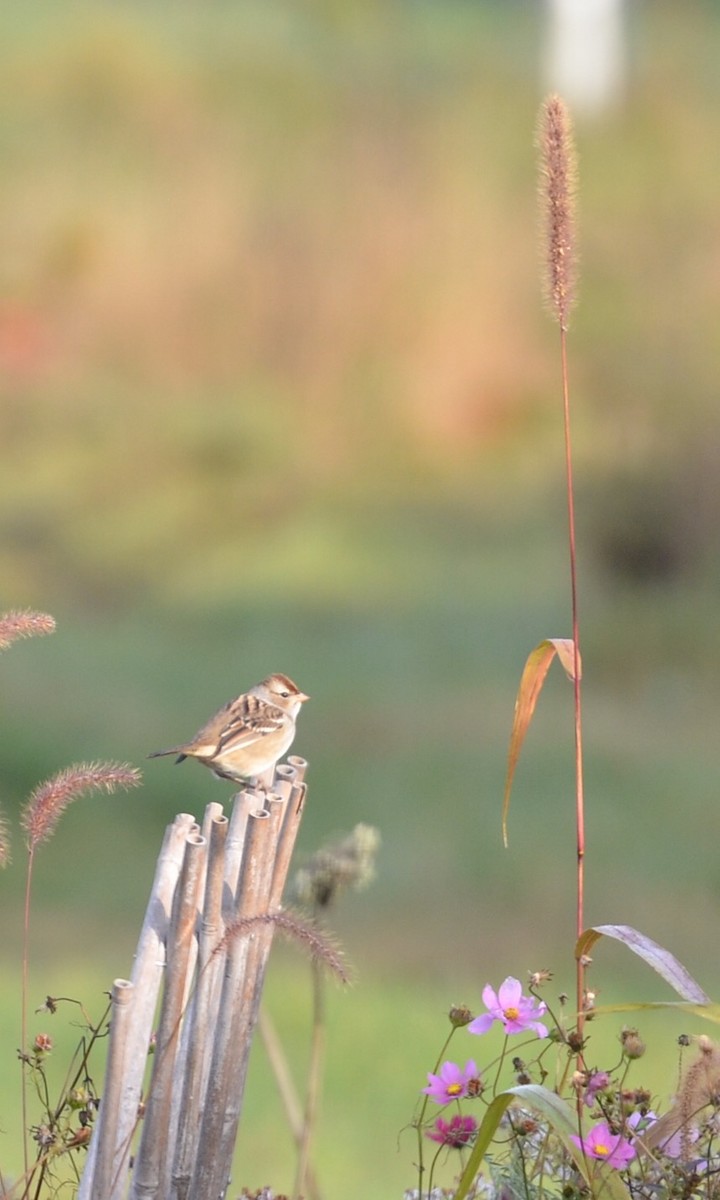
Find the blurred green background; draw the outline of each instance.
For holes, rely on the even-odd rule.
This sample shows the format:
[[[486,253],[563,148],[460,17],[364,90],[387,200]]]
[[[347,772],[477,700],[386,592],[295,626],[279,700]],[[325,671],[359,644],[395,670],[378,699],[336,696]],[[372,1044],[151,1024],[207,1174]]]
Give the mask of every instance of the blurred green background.
[[[560,671],[551,672],[516,778],[507,853],[499,840],[502,787],[515,690],[527,653],[544,636],[570,634],[557,330],[540,305],[534,140],[545,10],[539,3],[345,1],[242,3],[7,6],[1,19],[0,188],[0,564],[3,608],[36,607],[55,614],[59,632],[2,655],[2,802],[12,819],[36,782],[75,760],[113,757],[145,766],[142,792],[76,804],[38,858],[33,925],[32,1007],[51,991],[93,1002],[114,977],[127,975],[165,823],[227,794],[206,771],[144,760],[149,751],[187,737],[223,702],[273,669],[287,672],[311,695],[294,748],[310,760],[310,792],[298,857],[360,821],[376,824],[383,838],[375,887],[339,907],[336,925],[359,977],[351,994],[332,993],[329,1088],[316,1168],[328,1195],[361,1196],[382,1178],[387,1196],[412,1183],[412,1139],[396,1144],[444,1036],[443,1010],[460,999],[478,1006],[482,984],[546,965],[572,991],[574,852],[572,693]],[[580,552],[588,843],[587,921],[632,923],[669,946],[710,991],[720,980],[714,949],[719,890],[717,717],[719,652],[717,317],[720,298],[720,5],[655,2],[630,9],[624,93],[607,112],[577,119],[581,190],[582,291],[570,341]],[[291,1187],[290,1141],[260,1052],[255,1063],[236,1185]],[[17,975],[24,854],[17,834],[14,864],[3,877],[2,1024],[6,1067],[18,1042]],[[271,980],[269,1007],[303,1059],[307,1024],[306,963],[282,949]],[[668,998],[665,987],[614,949],[601,948],[591,981],[603,999]],[[16,1080],[10,1068],[0,1114],[0,1164],[17,1170]]]

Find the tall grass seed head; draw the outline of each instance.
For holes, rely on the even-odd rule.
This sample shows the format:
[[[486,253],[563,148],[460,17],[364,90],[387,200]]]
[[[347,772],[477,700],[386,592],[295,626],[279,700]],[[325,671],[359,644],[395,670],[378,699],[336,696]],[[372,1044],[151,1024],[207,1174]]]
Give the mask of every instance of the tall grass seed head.
[[[543,280],[546,303],[563,331],[567,331],[570,312],[576,299],[577,283],[577,263],[575,225],[576,161],[570,117],[564,101],[556,94],[546,99],[541,108],[536,139],[540,157],[540,172],[539,193],[543,233],[543,255],[544,259]]]

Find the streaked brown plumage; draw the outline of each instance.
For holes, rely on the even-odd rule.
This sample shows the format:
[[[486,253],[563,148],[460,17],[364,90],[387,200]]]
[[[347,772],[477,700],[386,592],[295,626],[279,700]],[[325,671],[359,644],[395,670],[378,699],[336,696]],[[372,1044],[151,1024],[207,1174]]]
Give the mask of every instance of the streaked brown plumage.
[[[254,686],[246,693],[227,703],[186,743],[150,754],[149,758],[175,754],[179,763],[191,756],[213,771],[216,776],[238,783],[257,778],[270,771],[289,748],[295,736],[296,719],[301,706],[309,697],[298,689],[297,685],[284,674],[273,674]]]

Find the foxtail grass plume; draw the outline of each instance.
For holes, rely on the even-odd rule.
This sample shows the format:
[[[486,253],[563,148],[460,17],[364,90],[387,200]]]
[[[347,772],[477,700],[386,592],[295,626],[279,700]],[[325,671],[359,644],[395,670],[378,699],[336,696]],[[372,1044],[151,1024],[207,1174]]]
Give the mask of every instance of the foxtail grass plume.
[[[562,330],[567,331],[570,312],[576,299],[577,267],[575,225],[576,160],[570,116],[563,100],[558,95],[552,95],[542,104],[538,126],[537,141],[540,154],[540,176],[539,189],[543,235],[543,278],[545,297]]]
[[[663,1147],[675,1134],[680,1134],[681,1158],[686,1162],[690,1156],[691,1131],[698,1126],[708,1107],[717,1105],[717,1097],[720,1092],[720,1047],[704,1034],[697,1037],[698,1055],[683,1073],[673,1106],[646,1131],[639,1140],[641,1150],[645,1151]]]
[[[5,649],[17,640],[28,637],[49,634],[55,631],[56,625],[54,618],[48,614],[28,610],[26,611],[11,611],[0,615],[0,649]]]
[[[304,917],[291,909],[284,909],[248,917],[240,917],[227,926],[223,937],[213,950],[213,954],[223,951],[233,939],[249,935],[257,926],[270,925],[303,949],[313,961],[319,962],[342,983],[346,984],[350,982],[350,973],[341,952],[330,936]]]
[[[110,793],[116,790],[138,786],[142,779],[138,769],[125,764],[107,763],[81,763],[62,770],[34,790],[21,813],[21,825],[26,834],[28,847],[32,852],[38,844],[50,839],[61,816],[71,802],[88,792],[98,791]]]

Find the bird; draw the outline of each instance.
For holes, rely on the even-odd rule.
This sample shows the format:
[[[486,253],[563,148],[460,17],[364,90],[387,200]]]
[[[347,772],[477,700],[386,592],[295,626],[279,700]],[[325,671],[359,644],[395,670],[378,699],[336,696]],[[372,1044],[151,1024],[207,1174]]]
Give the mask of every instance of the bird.
[[[277,673],[269,676],[220,708],[188,742],[149,754],[149,758],[176,755],[176,764],[192,757],[211,770],[218,778],[237,783],[257,780],[272,770],[291,745],[295,737],[297,717],[301,707],[309,698],[287,675]]]

